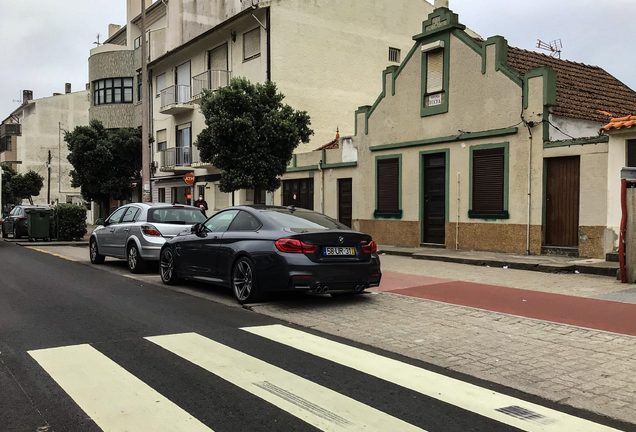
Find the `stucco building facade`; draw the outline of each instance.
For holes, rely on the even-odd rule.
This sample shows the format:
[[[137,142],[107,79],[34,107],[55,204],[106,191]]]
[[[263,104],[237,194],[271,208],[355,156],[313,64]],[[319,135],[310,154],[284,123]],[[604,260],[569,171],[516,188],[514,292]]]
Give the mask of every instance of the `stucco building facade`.
[[[508,46],[504,37],[496,36],[485,40],[471,36],[450,9],[441,6],[429,15],[401,64],[388,67],[381,74],[382,92],[372,105],[361,106],[355,113],[355,135],[339,139],[339,148],[297,155],[283,178],[292,186],[303,179],[313,181],[313,207],[341,220],[351,218],[351,227],[372,234],[379,244],[417,246],[425,244],[451,248],[519,253],[560,253],[598,258],[617,247],[620,206],[615,205],[620,187],[620,168],[626,164],[626,142],[615,144],[598,130],[611,116],[619,117],[636,111],[636,93],[598,67],[579,64]],[[276,193],[275,202],[288,204],[284,189]],[[357,157],[340,157],[332,152],[345,151]]]

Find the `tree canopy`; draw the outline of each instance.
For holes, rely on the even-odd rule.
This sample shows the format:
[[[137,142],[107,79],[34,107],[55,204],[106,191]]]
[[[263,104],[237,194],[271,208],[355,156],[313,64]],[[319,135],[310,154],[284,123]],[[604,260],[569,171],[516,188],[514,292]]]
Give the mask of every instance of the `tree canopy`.
[[[67,158],[74,170],[70,171],[71,181],[71,186],[80,188],[83,199],[104,203],[108,209],[110,199],[125,199],[129,197],[131,191],[130,186],[132,181],[139,177],[142,166],[142,147],[141,130],[132,128],[105,129],[100,121],[92,120],[88,126],[78,126],[72,131],[66,132],[64,136],[69,152]]]
[[[275,83],[255,84],[244,78],[233,78],[228,88],[219,88],[216,92],[205,91],[201,104],[201,108],[207,127],[199,134],[195,143],[199,150],[201,161],[210,163],[222,171],[220,182],[220,191],[231,192],[242,189],[253,189],[273,191],[280,187],[280,177],[285,173],[294,150],[301,142],[307,143],[313,132],[309,127],[311,122],[308,114],[304,111],[298,111],[283,103],[284,95],[278,92]]]
[[[43,186],[44,177],[31,170],[23,175],[16,172],[10,164],[3,164],[2,167],[3,172],[2,177],[2,200],[3,204],[18,204],[24,199],[28,199],[31,205],[33,203],[32,197],[39,196],[41,190]]]

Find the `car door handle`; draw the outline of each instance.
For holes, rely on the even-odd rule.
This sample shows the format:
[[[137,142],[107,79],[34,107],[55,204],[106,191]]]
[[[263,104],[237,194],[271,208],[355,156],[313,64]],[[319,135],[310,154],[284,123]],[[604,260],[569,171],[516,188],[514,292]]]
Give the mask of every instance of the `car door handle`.
[[[130,228],[126,228],[125,230],[124,228],[124,232],[128,232]]]

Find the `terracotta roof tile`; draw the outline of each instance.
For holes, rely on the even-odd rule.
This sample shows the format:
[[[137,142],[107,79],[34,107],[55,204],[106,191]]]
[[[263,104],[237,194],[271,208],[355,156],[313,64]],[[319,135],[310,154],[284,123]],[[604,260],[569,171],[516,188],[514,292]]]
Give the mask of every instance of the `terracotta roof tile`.
[[[616,129],[629,128],[636,126],[636,116],[631,115],[626,117],[616,118],[612,118],[610,122],[606,125],[601,128],[602,129],[608,131],[612,129]]]
[[[314,150],[315,151],[319,151],[331,149],[338,149],[339,147],[339,139],[340,137],[339,132],[339,128],[337,128],[337,131],[336,136],[334,140]]]
[[[554,115],[606,123],[608,114],[614,117],[625,116],[636,113],[636,92],[602,69],[598,67],[555,58],[544,54],[513,47],[508,47],[508,66],[521,74],[525,74],[532,69],[543,66],[551,66],[557,73],[557,105],[551,108]]]

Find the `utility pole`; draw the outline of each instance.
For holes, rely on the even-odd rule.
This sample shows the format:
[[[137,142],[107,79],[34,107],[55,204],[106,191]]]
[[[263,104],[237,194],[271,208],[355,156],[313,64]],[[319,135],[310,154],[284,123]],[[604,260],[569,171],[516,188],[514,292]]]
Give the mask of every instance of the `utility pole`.
[[[142,82],[142,183],[142,202],[151,202],[150,187],[150,166],[149,143],[149,105],[147,61],[148,59],[146,33],[146,11],[145,0],[141,0],[141,66],[142,72],[141,76]]]
[[[51,202],[50,198],[51,180],[51,152],[49,149],[48,153],[47,168],[48,175],[47,188],[47,206]]]
[[[4,213],[2,201],[2,178],[3,172],[1,164],[0,165],[0,219],[3,217]]]

